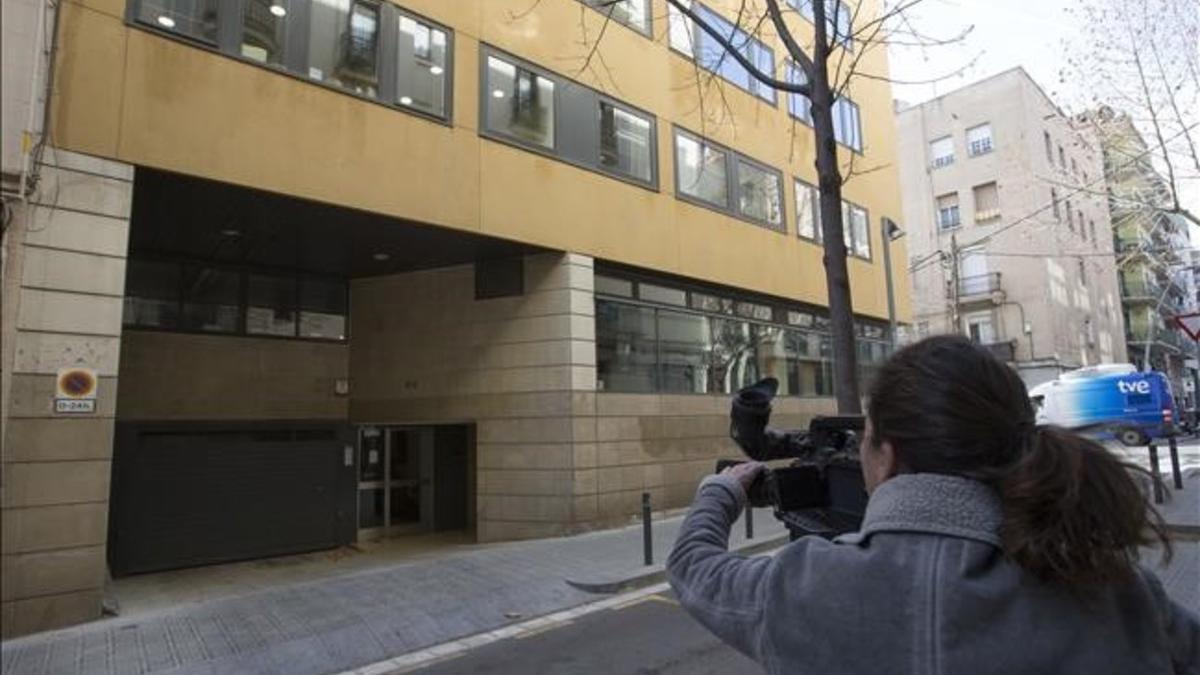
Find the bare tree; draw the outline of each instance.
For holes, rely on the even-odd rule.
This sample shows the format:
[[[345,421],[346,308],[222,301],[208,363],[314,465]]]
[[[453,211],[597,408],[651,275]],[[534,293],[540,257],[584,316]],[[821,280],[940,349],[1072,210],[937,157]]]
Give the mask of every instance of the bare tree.
[[[699,54],[695,59],[695,85],[700,88],[711,86],[723,60],[733,60],[755,81],[777,92],[799,95],[809,100],[819,198],[819,208],[833,352],[833,377],[839,412],[846,414],[861,413],[854,317],[848,272],[841,190],[847,179],[885,167],[856,167],[855,153],[847,153],[843,163],[839,158],[835,114],[837,101],[849,96],[856,80],[892,81],[886,73],[869,71],[863,57],[893,44],[924,47],[960,41],[968,32],[942,39],[922,35],[904,14],[925,0],[880,0],[877,12],[867,13],[868,0],[860,0],[852,7],[837,0],[761,0],[740,0],[732,20],[735,32],[714,24],[688,0],[666,0],[669,9],[704,33],[721,51],[717,63],[701,64]],[[583,0],[609,16],[595,36],[583,29],[586,54],[579,71],[590,71],[593,78],[616,86],[599,46],[613,11],[625,0]],[[745,53],[747,40],[775,37],[782,43],[799,78],[766,71]],[[801,15],[812,23],[814,35],[810,43],[798,36],[789,24],[789,15]],[[955,76],[965,70],[966,66],[931,78],[930,82]],[[701,91],[698,104],[704,106],[705,92]],[[718,90],[724,106],[724,93]],[[792,125],[793,136],[799,129]]]

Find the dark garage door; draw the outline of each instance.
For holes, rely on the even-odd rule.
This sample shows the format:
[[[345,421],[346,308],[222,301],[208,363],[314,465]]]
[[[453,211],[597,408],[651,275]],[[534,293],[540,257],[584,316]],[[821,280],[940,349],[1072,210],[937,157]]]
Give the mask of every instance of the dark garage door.
[[[110,562],[114,576],[330,548],[352,541],[354,534],[354,467],[345,465],[345,442],[336,429],[328,428],[259,429],[219,431],[173,431],[126,429],[118,433],[114,461],[110,531]]]

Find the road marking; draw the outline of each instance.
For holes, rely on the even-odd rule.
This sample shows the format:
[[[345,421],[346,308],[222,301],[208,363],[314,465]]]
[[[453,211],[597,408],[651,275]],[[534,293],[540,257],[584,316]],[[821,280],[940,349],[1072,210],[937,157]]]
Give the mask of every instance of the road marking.
[[[526,638],[555,629],[574,622],[577,618],[600,611],[625,606],[651,598],[669,589],[669,584],[662,583],[621,595],[535,618],[426,648],[339,673],[336,675],[391,675],[410,672],[461,656],[476,648],[511,638]],[[663,597],[666,602],[675,602]]]

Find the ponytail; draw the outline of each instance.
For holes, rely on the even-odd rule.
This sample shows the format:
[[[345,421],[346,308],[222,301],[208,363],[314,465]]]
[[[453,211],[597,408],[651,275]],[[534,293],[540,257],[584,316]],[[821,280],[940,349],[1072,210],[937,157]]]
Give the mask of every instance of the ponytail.
[[[1028,431],[1023,454],[995,482],[1001,497],[1005,516],[1001,534],[1005,552],[1024,569],[1041,580],[1079,587],[1125,580],[1134,575],[1139,546],[1161,544],[1167,561],[1171,554],[1169,538],[1161,515],[1148,505],[1135,476],[1140,474],[1154,480],[1160,479],[1141,467],[1122,461],[1098,443],[1057,427],[1038,427]]]

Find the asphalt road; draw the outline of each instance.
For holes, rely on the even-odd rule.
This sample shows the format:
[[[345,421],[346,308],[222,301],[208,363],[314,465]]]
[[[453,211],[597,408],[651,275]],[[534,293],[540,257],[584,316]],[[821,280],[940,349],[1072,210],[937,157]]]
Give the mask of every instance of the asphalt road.
[[[525,637],[496,642],[417,671],[422,675],[477,674],[502,675],[605,673],[611,675],[732,675],[763,672],[755,663],[713,637],[681,608],[669,592],[639,598],[630,604],[585,615],[573,622],[549,627],[542,632]]]

